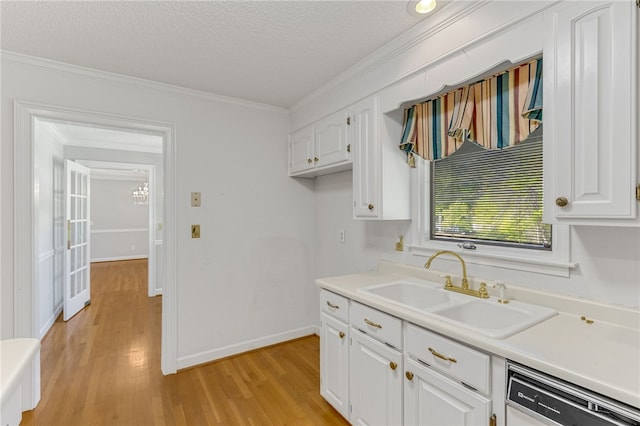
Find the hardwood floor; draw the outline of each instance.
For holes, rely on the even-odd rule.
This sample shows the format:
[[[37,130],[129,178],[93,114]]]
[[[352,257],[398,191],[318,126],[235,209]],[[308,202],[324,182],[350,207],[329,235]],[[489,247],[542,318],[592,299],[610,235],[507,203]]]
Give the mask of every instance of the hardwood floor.
[[[171,376],[163,376],[160,370],[161,297],[147,298],[147,260],[117,262],[93,263],[91,273],[91,305],[66,323],[58,320],[43,340],[41,352],[42,398],[36,409],[24,413],[22,425],[311,425],[349,424],[319,395],[319,341],[316,335],[246,353],[182,371]]]

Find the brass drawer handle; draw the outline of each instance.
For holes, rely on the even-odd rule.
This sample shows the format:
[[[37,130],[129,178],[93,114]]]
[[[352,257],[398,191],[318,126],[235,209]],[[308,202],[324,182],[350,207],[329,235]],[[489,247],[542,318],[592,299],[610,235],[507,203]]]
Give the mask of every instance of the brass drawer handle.
[[[379,324],[374,322],[369,320],[370,319],[365,318],[364,321],[364,322],[370,326],[375,327],[380,329],[383,327]]]
[[[428,349],[431,354],[436,357],[446,361],[451,361],[449,362],[457,363],[457,361],[455,358],[449,357],[446,356],[441,354],[432,348],[430,346]]]
[[[408,371],[406,371],[405,375],[407,379],[411,381],[413,379],[414,375],[412,372]]]
[[[343,332],[339,332],[339,338],[342,339],[345,337],[345,333]]]
[[[326,302],[329,307],[333,309],[338,309],[341,308],[337,305],[332,304],[332,303],[328,301]]]
[[[395,371],[396,370],[398,365],[395,362],[391,361],[389,365],[391,369]]]

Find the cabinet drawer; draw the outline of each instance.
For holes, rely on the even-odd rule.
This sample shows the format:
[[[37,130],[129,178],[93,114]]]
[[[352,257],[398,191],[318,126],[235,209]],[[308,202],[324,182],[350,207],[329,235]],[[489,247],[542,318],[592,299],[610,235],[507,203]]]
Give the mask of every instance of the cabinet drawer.
[[[365,305],[356,302],[352,302],[351,311],[351,323],[353,327],[362,331],[375,339],[393,346],[398,349],[402,349],[402,321],[395,317]]]
[[[346,323],[349,323],[349,300],[344,297],[326,290],[322,288],[320,296],[321,311]]]
[[[428,365],[435,370],[440,371],[484,393],[490,393],[490,356],[440,335],[407,323],[406,327],[405,340],[406,353],[412,358],[416,359]]]

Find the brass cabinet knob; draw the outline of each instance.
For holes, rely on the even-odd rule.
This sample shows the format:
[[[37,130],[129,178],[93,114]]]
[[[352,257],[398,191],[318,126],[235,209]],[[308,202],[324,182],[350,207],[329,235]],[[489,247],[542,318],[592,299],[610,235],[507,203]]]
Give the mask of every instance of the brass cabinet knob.
[[[564,197],[557,197],[555,201],[556,205],[560,207],[564,207],[568,205],[569,203],[568,199]]]
[[[339,332],[339,338],[342,339],[345,337],[345,333],[343,332]]]
[[[406,371],[405,375],[407,379],[411,381],[413,379],[414,375],[412,372],[408,371]]]
[[[395,371],[396,370],[398,365],[395,362],[391,361],[389,365],[391,369]]]
[[[317,162],[319,161],[319,158],[318,157],[314,157],[314,161]]]
[[[373,210],[374,209],[374,205],[372,204],[368,204],[368,208],[369,210]]]

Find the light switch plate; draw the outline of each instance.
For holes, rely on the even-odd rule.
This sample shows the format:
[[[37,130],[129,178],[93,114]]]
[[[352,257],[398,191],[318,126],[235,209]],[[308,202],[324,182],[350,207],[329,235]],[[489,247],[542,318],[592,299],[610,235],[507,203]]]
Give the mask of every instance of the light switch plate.
[[[196,224],[192,225],[191,226],[191,230],[192,238],[200,238],[200,225]]]
[[[199,192],[191,192],[191,206],[194,207],[200,207],[201,205],[201,193]]]

